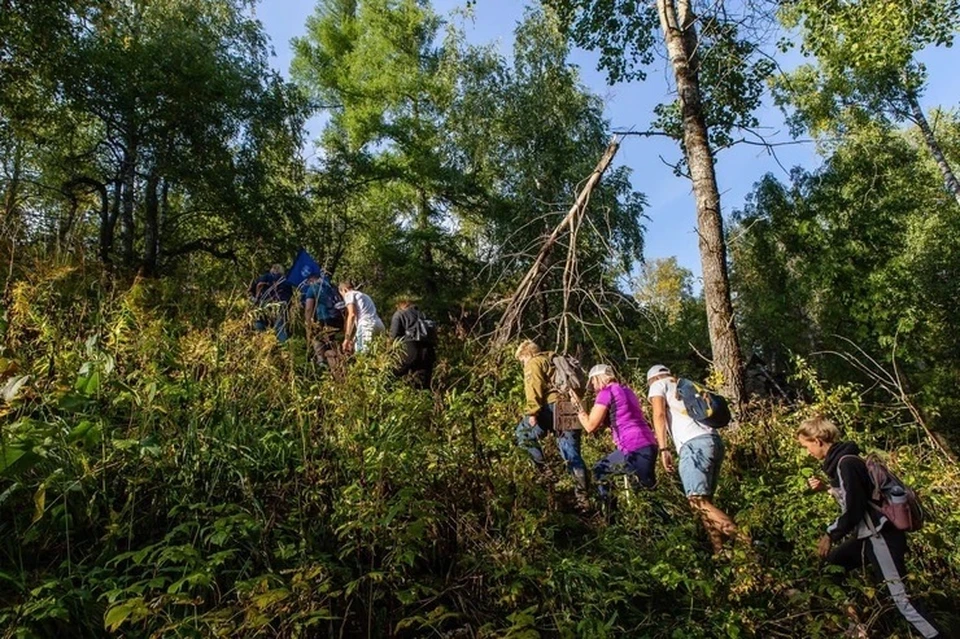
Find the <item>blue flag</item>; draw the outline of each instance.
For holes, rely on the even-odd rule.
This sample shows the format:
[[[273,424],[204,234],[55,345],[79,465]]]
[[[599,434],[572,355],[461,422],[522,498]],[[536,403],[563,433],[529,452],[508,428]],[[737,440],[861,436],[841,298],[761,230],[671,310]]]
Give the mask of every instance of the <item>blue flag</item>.
[[[323,271],[319,265],[305,249],[300,249],[287,275],[286,279],[289,284],[295,287],[299,286],[308,278],[312,276],[320,276]]]

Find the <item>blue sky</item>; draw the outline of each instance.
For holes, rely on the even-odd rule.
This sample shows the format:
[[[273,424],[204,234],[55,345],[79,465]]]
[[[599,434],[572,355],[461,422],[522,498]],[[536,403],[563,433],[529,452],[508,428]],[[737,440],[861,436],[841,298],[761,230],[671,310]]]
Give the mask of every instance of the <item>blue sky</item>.
[[[645,255],[647,259],[674,256],[699,278],[701,272],[695,227],[695,205],[689,181],[675,176],[662,159],[673,163],[680,157],[676,143],[660,138],[627,138],[618,153],[617,163],[632,168],[634,188],[647,196],[649,204],[646,212]],[[596,70],[596,55],[576,49],[570,61],[580,68],[583,84],[604,100],[606,115],[615,129],[648,130],[655,104],[671,100],[665,68],[652,68],[645,82],[608,86],[603,74]],[[772,156],[761,147],[740,145],[720,153],[717,170],[725,216],[742,206],[754,183],[769,171],[782,178],[786,175]],[[303,34],[306,19],[314,10],[315,0],[266,0],[258,6],[257,13],[271,39],[276,54],[272,63],[279,70],[287,74],[291,60],[290,39]],[[476,43],[496,43],[506,57],[512,50],[513,30],[522,17],[525,3],[519,0],[478,0],[471,19],[464,24],[469,41]],[[930,84],[923,99],[924,107],[957,107],[960,90],[952,80],[951,66],[956,64],[956,54],[950,49],[933,49],[919,56],[930,72]],[[778,147],[777,154],[780,163],[788,169],[799,164],[812,168],[818,166],[820,161],[811,145]],[[782,114],[774,107],[766,106],[758,114],[763,130],[769,139],[789,140]],[[433,6],[439,14],[448,16],[463,4],[462,0],[433,0]]]

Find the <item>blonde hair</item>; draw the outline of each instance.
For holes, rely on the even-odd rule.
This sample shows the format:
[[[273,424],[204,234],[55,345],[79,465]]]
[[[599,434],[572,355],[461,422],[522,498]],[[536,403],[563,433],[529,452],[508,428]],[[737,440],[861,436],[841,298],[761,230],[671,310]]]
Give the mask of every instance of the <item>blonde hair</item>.
[[[516,351],[515,356],[518,360],[525,357],[531,357],[540,353],[540,347],[532,340],[527,339],[520,343]]]
[[[837,442],[840,438],[840,430],[833,422],[821,416],[814,416],[803,421],[797,431],[797,436],[810,440],[819,440],[823,442],[832,444]]]
[[[613,374],[600,374],[602,375],[597,375],[592,379],[596,379],[600,383],[601,387],[609,384],[618,382],[617,377]]]

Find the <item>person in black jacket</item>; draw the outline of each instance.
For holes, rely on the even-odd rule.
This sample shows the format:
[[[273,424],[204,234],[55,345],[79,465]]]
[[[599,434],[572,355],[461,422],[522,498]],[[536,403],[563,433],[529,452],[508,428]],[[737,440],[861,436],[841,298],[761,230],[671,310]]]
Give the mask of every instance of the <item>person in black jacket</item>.
[[[842,513],[827,529],[818,544],[818,555],[829,563],[841,566],[847,571],[862,568],[868,561],[886,584],[899,611],[921,636],[929,638],[942,636],[930,617],[908,598],[904,585],[906,572],[905,557],[907,546],[905,533],[894,526],[880,513],[878,503],[872,501],[873,487],[865,462],[859,455],[860,449],[854,442],[841,442],[839,429],[830,421],[817,417],[803,421],[797,433],[799,442],[814,458],[823,461],[823,469],[829,479],[829,486],[817,477],[812,477],[807,481],[813,491],[829,491],[841,507]]]
[[[432,336],[424,334],[422,322],[427,320],[426,316],[408,299],[403,299],[397,305],[397,309],[392,318],[390,328],[390,338],[396,340],[402,340],[406,351],[404,359],[394,373],[398,377],[410,376],[413,384],[416,388],[425,389],[430,388],[433,370],[436,358],[435,347],[432,340]]]

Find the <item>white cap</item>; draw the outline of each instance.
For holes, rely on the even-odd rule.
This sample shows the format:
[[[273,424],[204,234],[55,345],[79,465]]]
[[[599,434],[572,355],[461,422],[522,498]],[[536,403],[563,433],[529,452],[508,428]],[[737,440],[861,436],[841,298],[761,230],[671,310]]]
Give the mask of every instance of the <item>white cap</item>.
[[[664,374],[669,375],[671,374],[669,369],[665,366],[661,364],[657,364],[650,368],[647,373],[647,381],[649,382],[656,377]]]
[[[615,377],[614,369],[610,366],[605,364],[597,364],[591,368],[588,374],[588,379],[604,375],[606,376]]]

